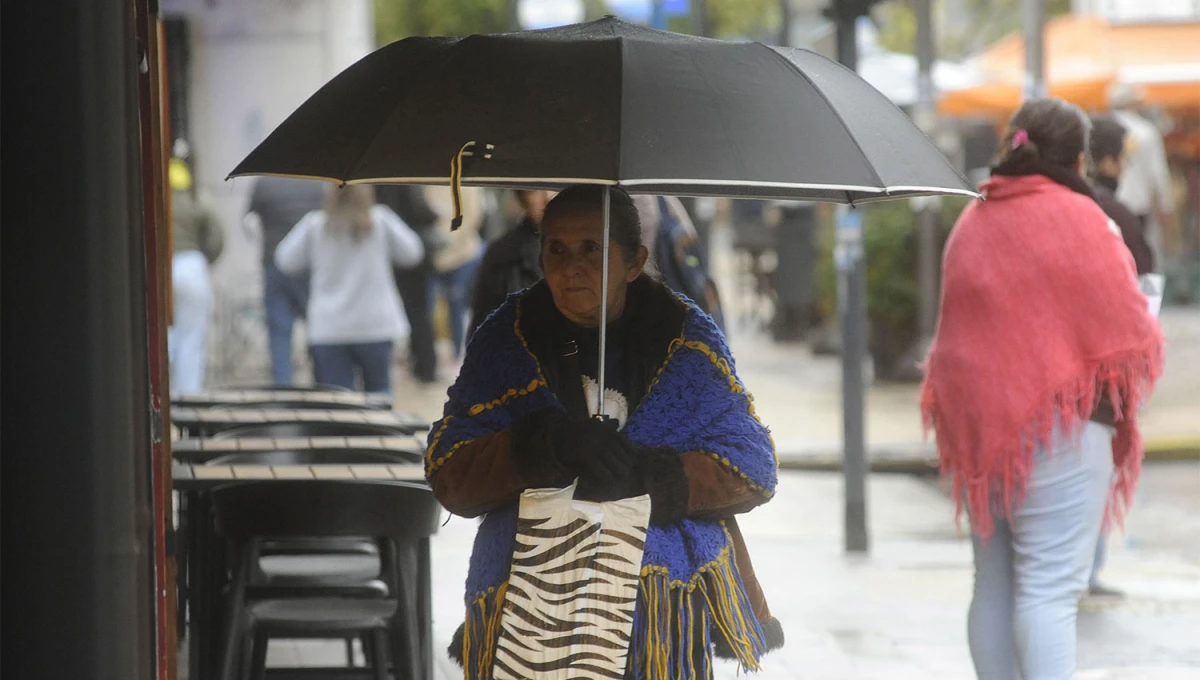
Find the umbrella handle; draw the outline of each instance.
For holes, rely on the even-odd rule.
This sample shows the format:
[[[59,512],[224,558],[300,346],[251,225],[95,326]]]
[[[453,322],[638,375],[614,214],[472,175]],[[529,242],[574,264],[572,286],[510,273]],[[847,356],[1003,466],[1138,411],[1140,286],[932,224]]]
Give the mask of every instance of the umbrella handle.
[[[603,221],[602,250],[602,281],[599,332],[599,361],[597,383],[598,387],[597,404],[597,414],[602,420],[605,416],[604,409],[606,389],[606,334],[608,306],[607,294],[609,283],[610,225],[610,193],[608,185],[604,185],[602,195],[602,217]]]
[[[452,157],[449,181],[453,206],[453,216],[451,222],[451,231],[458,229],[463,221],[461,193],[461,184],[464,156],[475,156],[474,152],[470,150],[476,145],[476,141],[469,141],[463,145],[457,153]],[[485,159],[492,159],[493,144],[484,144],[485,153],[481,156]]]

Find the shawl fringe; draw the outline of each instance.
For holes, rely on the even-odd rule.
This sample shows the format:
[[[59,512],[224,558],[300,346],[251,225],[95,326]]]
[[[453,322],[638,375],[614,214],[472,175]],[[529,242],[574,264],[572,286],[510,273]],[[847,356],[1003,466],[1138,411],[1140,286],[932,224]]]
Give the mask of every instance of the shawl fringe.
[[[1015,509],[1023,500],[1036,449],[1040,446],[1048,446],[1056,429],[1067,437],[1078,437],[1080,426],[1088,421],[1103,396],[1109,398],[1117,418],[1117,434],[1113,440],[1114,477],[1105,511],[1105,526],[1123,526],[1124,516],[1132,505],[1134,492],[1141,470],[1143,443],[1137,425],[1137,413],[1149,387],[1162,373],[1165,349],[1156,340],[1144,346],[1089,363],[1071,380],[1040,401],[1019,437],[997,450],[982,452],[978,455],[954,451],[939,437],[938,445],[941,473],[952,477],[956,509],[956,521],[960,519],[965,504],[977,533],[989,537],[993,529],[993,514],[1002,512],[1011,521]],[[942,419],[941,409],[930,380],[922,388],[921,405],[926,436]]]
[[[714,633],[722,637],[743,669],[753,671],[760,670],[758,659],[768,651],[767,637],[744,591],[731,550],[727,547],[717,559],[702,568],[689,583],[670,579],[665,568],[643,567],[632,633],[633,640],[645,640],[645,645],[632,644],[629,654],[629,666],[638,680],[670,680],[689,677],[708,677],[711,670],[711,649]],[[507,588],[507,582],[478,594],[469,601],[461,641],[461,657],[467,677],[483,680],[491,680]]]

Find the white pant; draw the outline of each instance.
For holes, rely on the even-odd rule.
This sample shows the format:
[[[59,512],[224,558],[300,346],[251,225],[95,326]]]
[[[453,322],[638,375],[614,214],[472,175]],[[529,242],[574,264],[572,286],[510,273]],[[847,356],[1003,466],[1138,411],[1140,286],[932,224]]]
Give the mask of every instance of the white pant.
[[[206,353],[208,326],[212,308],[212,298],[208,263],[203,254],[197,251],[185,251],[174,254],[172,266],[172,280],[174,299],[174,324],[169,328],[170,390],[172,394],[197,392],[203,389],[207,359]]]
[[[979,680],[1069,680],[1074,673],[1076,660],[1076,618],[1079,599],[1087,585],[1113,474],[1111,432],[1102,425],[1090,422],[1080,427],[1074,440],[1056,434],[1051,450],[1041,447],[1034,453],[1034,465],[1023,502],[1015,509],[1012,520],[996,516],[994,534],[986,541],[973,534],[975,585],[968,621],[968,636],[973,660]]]

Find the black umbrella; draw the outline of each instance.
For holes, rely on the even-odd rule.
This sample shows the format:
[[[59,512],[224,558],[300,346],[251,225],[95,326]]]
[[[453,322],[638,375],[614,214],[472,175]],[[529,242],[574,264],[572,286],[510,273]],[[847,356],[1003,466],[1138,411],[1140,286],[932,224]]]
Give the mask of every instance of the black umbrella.
[[[556,189],[576,183],[615,184],[635,193],[728,196],[849,202],[948,193],[974,195],[970,187],[929,140],[888,99],[848,69],[811,51],[714,40],[654,30],[606,17],[593,22],[545,30],[453,38],[408,38],[381,48],[343,71],[305,102],[231,173],[231,177],[266,173],[346,182],[445,184],[451,181],[451,159],[467,146],[461,178],[465,184]]]
[[[465,184],[521,188],[555,188],[584,183],[620,186],[635,193],[799,199],[849,203],[939,194],[975,195],[964,179],[901,110],[850,70],[811,51],[713,40],[648,29],[609,17],[593,22],[545,30],[453,38],[408,38],[383,47],[347,68],[307,100],[229,175],[283,175],[349,183]],[[599,388],[604,395],[605,306],[602,301]],[[607,264],[608,194],[604,194],[605,260]],[[607,290],[608,267],[604,268],[602,290]]]

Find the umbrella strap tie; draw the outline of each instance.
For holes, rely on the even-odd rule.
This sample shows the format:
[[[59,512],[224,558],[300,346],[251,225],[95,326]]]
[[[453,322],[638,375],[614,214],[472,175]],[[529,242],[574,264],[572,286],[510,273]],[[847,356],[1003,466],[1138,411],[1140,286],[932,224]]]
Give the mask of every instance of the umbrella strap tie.
[[[454,215],[451,222],[451,231],[456,230],[461,226],[463,221],[461,191],[461,185],[464,157],[472,157],[476,154],[471,149],[476,145],[476,141],[469,141],[460,148],[451,161],[450,182]],[[495,147],[491,144],[486,144],[483,159],[493,158],[491,152]]]

